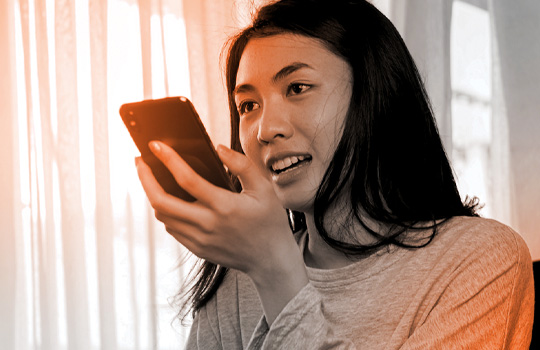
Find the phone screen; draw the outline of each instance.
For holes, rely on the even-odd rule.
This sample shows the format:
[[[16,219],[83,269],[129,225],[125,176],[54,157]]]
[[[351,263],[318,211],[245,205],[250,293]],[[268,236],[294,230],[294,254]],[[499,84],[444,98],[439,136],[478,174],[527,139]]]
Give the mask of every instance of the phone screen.
[[[142,158],[150,167],[157,180],[165,191],[184,200],[192,202],[196,200],[178,185],[173,176],[160,160],[155,157],[148,147],[148,143],[153,140],[158,140],[170,146],[200,175],[214,185],[233,191],[234,187],[200,119],[191,102],[186,97],[171,97],[163,99],[149,100],[125,104],[120,107],[120,114],[131,136],[141,153]]]

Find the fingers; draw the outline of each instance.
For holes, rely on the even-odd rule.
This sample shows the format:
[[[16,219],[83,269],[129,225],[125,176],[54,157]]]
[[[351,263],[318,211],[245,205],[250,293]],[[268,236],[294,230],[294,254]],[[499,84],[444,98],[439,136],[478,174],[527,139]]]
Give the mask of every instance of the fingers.
[[[190,228],[186,225],[181,223],[177,226],[165,226],[166,231],[175,239],[193,254],[200,258],[204,258],[204,249],[200,248],[205,246],[199,242],[196,235],[185,234]]]
[[[256,166],[244,155],[238,152],[232,150],[220,144],[217,148],[217,151],[220,158],[233,174],[237,175],[241,182],[243,190],[254,190],[259,189],[265,180]]]
[[[207,216],[207,209],[196,203],[189,203],[181,200],[165,192],[155,178],[151,170],[145,162],[139,157],[136,160],[137,172],[142,185],[152,207],[156,210],[170,216],[181,218],[190,223],[196,223],[203,218]]]
[[[162,142],[153,141],[148,144],[154,154],[170,171],[173,175],[177,183],[186,191],[196,199],[204,203],[209,204],[216,201],[216,197],[222,194],[224,190],[210,183],[198,174],[170,147]]]
[[[176,230],[188,233],[193,232],[198,238],[202,237],[206,235],[211,235],[215,233],[218,228],[215,216],[209,215],[205,217],[199,217],[196,223],[188,222],[182,219],[180,219],[176,216],[172,216],[162,211],[155,210],[155,215],[156,219],[160,221],[167,227],[173,226],[178,228]],[[184,227],[190,229],[183,229],[178,227]]]
[[[212,224],[206,225],[209,227],[205,228],[197,225],[192,225],[183,221],[178,220],[173,217],[169,217],[160,213],[156,212],[156,218],[164,224],[167,232],[187,249],[200,258],[206,259],[213,262],[215,258],[221,255],[221,261],[224,257],[224,247],[227,245],[222,242],[224,236],[215,231],[218,227]]]
[[[167,232],[186,248],[199,257],[204,253],[201,248],[205,246],[205,234],[200,233],[197,227],[185,222],[181,221],[158,212],[156,212],[156,218],[163,223]]]

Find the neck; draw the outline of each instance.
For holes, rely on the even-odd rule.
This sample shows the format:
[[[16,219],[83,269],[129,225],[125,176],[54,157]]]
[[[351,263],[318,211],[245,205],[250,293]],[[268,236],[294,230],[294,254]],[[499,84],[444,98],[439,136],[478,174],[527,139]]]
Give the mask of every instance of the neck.
[[[306,265],[310,267],[324,269],[333,269],[346,266],[354,262],[354,258],[348,257],[343,253],[329,246],[320,235],[315,224],[315,218],[312,213],[305,213],[308,238],[303,254]],[[327,217],[333,218],[332,222],[325,223],[325,229],[330,237],[339,240],[343,240],[348,243],[365,244],[373,243],[374,238],[355,220],[353,223],[345,221],[350,220],[346,214],[346,210],[337,210],[334,208],[327,213]],[[368,225],[373,228],[377,226],[373,220],[363,218]],[[354,233],[352,236],[347,232],[341,232],[344,230]]]

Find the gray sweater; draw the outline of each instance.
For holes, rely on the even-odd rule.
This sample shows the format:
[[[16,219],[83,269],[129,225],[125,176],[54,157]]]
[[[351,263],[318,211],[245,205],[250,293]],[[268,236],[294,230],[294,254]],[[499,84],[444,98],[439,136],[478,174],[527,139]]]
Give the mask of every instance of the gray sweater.
[[[531,259],[528,248],[521,237],[508,227],[489,219],[463,217],[455,217],[441,226],[435,239],[426,247],[418,249],[391,248],[338,269],[326,270],[307,268],[310,281],[285,307],[269,328],[266,322],[257,293],[249,278],[244,274],[231,269],[216,294],[196,315],[190,334],[187,349],[379,349],[528,349],[533,321],[534,291]],[[301,250],[305,245],[307,235],[303,233],[297,237]]]

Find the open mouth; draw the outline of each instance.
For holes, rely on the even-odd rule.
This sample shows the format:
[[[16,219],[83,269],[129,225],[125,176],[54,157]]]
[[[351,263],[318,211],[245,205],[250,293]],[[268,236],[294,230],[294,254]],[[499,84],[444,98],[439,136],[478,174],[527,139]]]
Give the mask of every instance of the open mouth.
[[[308,155],[301,155],[297,156],[292,156],[284,158],[274,162],[270,167],[272,171],[276,174],[278,174],[289,171],[296,168],[305,163],[311,161],[312,157]]]

